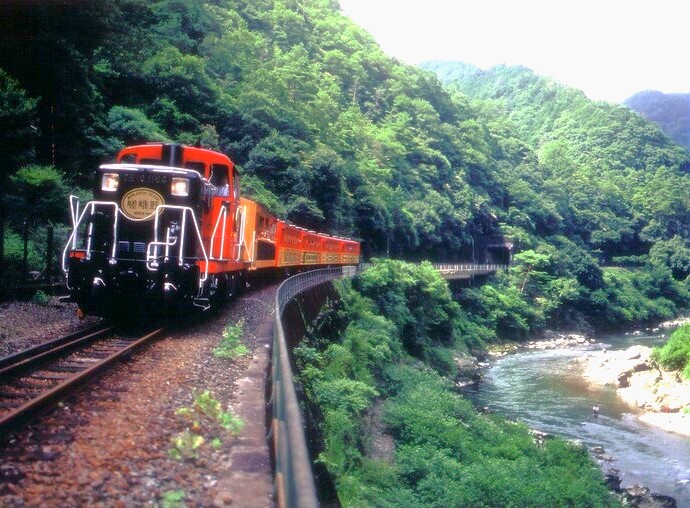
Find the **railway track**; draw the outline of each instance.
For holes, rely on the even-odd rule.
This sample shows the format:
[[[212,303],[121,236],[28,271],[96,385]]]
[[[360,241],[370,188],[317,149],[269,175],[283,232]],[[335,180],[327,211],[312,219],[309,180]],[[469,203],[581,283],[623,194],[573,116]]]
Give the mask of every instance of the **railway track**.
[[[141,336],[128,337],[116,334],[114,328],[109,326],[98,326],[66,336],[4,358],[0,358],[0,432],[4,434],[27,419],[40,409],[44,408],[62,398],[72,389],[89,379],[135,349],[154,339],[163,332],[163,328],[152,330]]]

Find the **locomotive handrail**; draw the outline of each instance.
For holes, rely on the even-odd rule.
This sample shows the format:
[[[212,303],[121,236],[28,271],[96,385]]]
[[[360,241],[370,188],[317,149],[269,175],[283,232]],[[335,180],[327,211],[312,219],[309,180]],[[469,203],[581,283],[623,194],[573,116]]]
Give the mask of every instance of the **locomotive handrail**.
[[[154,241],[147,244],[147,258],[146,263],[149,270],[155,271],[158,268],[150,266],[150,261],[158,259],[157,250],[157,246],[166,246],[166,249],[170,246],[175,245],[176,242],[170,242],[168,237],[165,242],[158,242],[158,236],[159,218],[163,209],[178,210],[182,212],[182,223],[180,230],[178,257],[178,264],[181,266],[184,262],[184,252],[187,217],[187,212],[191,215],[199,246],[200,246],[204,260],[204,276],[199,278],[199,292],[203,287],[203,283],[208,279],[208,263],[209,259],[205,248],[193,208],[184,206],[160,204],[156,207],[154,223]],[[152,255],[150,253],[151,247],[156,249]],[[168,254],[166,250],[166,258]]]
[[[240,226],[238,229],[238,234],[239,240],[236,245],[238,250],[237,256],[234,262],[239,262],[241,259],[242,251],[242,247],[244,244],[244,240],[246,217],[246,207],[238,206],[236,211],[235,218],[235,223],[238,223],[239,219],[238,215],[241,216],[241,221]]]
[[[227,210],[227,204],[224,204],[221,209],[218,215],[212,234],[210,244],[210,259],[214,260],[213,250],[214,242],[216,238],[216,233],[222,218],[223,220],[222,235],[221,240],[219,261],[224,259],[223,253],[224,249],[226,228]]]
[[[319,504],[298,401],[294,384],[282,320],[282,314],[289,301],[302,292],[334,279],[355,275],[356,266],[319,269],[296,275],[284,281],[276,292],[274,334],[271,371],[272,375],[272,421],[269,435],[272,439],[275,464],[275,485],[277,507],[317,508]]]
[[[79,213],[80,200],[78,196],[71,195],[69,196],[70,212],[71,221],[73,227],[76,228],[77,220]]]
[[[113,241],[111,259],[115,257],[117,242],[117,225],[119,213],[119,207],[116,203],[104,201],[91,201],[86,204],[80,215],[79,212],[79,198],[72,195],[70,197],[70,210],[74,227],[67,241],[62,253],[61,262],[61,267],[64,273],[67,274],[66,258],[68,249],[76,250],[77,232],[89,209],[91,210],[90,216],[94,215],[97,206],[113,207],[114,211],[113,232]],[[86,259],[90,259],[91,253],[91,241],[93,233],[93,223],[90,223],[87,235]],[[70,284],[67,284],[68,289]],[[79,215],[77,220],[77,213]]]

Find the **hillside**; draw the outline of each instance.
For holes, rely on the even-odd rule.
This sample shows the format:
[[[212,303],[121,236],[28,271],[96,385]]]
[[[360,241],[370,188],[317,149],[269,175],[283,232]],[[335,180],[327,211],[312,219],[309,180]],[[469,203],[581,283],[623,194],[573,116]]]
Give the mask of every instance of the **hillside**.
[[[666,135],[690,151],[690,94],[666,94],[656,91],[642,91],[625,100],[623,103],[647,119],[659,125]]]
[[[446,80],[449,88],[490,105],[493,109],[509,118],[521,138],[535,153],[538,163],[528,170],[540,198],[550,203],[562,221],[557,219],[558,229],[570,237],[576,235],[592,247],[610,255],[627,255],[646,252],[654,242],[669,240],[678,234],[687,240],[688,233],[682,222],[689,217],[681,195],[674,190],[674,185],[685,185],[690,167],[689,153],[666,137],[656,125],[643,119],[625,107],[588,100],[583,93],[537,75],[525,68],[500,66],[484,71],[456,63],[432,62],[424,65]],[[528,210],[535,205],[526,204],[521,209]]]

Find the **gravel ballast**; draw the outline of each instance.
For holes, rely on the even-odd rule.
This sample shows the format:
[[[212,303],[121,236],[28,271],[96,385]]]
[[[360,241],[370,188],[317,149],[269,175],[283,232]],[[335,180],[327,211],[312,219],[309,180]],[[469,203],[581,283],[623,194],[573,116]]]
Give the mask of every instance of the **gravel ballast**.
[[[8,302],[0,303],[0,358],[31,347],[48,340],[62,336],[97,323],[101,320],[91,316],[81,320],[77,317],[77,308],[75,304],[67,304],[59,303],[58,299],[53,296],[47,304],[39,304],[31,302]]]
[[[52,507],[81,506],[125,507],[146,506],[271,506],[272,480],[269,454],[265,439],[264,400],[263,384],[272,331],[273,300],[278,284],[272,284],[248,292],[228,304],[220,313],[173,331],[118,366],[0,444],[0,505],[9,507],[30,506]],[[193,406],[194,395],[207,390],[221,402],[223,410],[229,410],[244,420],[244,428],[235,436],[206,417],[190,418],[175,413],[181,408]],[[244,319],[243,342],[252,353],[232,360],[214,357],[212,350],[218,346],[224,327]],[[171,440],[188,430],[205,440],[185,461],[171,458],[169,452],[174,446]],[[64,332],[57,317],[45,333],[35,324],[32,337],[44,335],[49,339]]]

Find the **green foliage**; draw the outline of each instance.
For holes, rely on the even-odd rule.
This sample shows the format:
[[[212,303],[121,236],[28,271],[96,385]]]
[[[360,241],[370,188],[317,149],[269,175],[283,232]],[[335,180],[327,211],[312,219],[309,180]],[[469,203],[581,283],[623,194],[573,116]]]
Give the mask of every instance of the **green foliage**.
[[[186,497],[185,491],[181,489],[177,490],[167,491],[162,494],[161,499],[161,508],[183,508],[185,505],[184,501]]]
[[[43,291],[39,290],[33,295],[32,300],[32,302],[39,305],[44,306],[48,305],[50,301],[50,296],[46,293]]]
[[[653,359],[657,361],[663,366],[668,369],[675,370],[682,370],[685,377],[690,379],[690,349],[690,325],[683,325],[674,332],[664,346],[654,348]]]
[[[0,183],[5,184],[5,178],[14,172],[22,165],[31,162],[33,155],[33,142],[37,134],[33,123],[35,119],[37,100],[29,98],[25,90],[21,87],[20,83],[0,67],[0,124],[4,125],[0,133],[0,152],[4,154],[3,159],[4,168],[0,175]]]
[[[218,430],[220,428],[234,436],[238,436],[245,424],[243,420],[235,415],[230,411],[224,411],[220,402],[212,394],[209,390],[193,392],[193,405],[179,408],[175,411],[175,415],[181,417],[189,426],[171,437],[171,448],[167,450],[170,457],[180,461],[198,458],[200,449],[210,436],[212,448],[218,448],[222,443]]]
[[[374,259],[373,266],[359,275],[354,282],[354,287],[365,296],[372,299],[376,303],[380,313],[395,323],[407,352],[421,358],[426,358],[433,345],[452,345],[455,341],[453,322],[459,315],[459,306],[453,300],[447,284],[429,262],[416,265],[392,260]]]
[[[669,270],[662,268],[649,268],[642,270],[634,270],[610,268],[604,270],[604,288],[591,293],[589,303],[592,307],[593,321],[600,326],[618,326],[631,323],[668,319],[677,314],[680,307],[686,306],[687,290],[684,286],[673,279]]]
[[[453,375],[453,348],[436,345],[428,346],[426,364],[402,353],[407,343],[406,330],[423,328],[421,323],[410,324],[413,319],[428,324],[429,314],[441,315],[431,309],[423,310],[416,295],[426,294],[427,305],[443,305],[445,292],[435,286],[435,278],[430,276],[415,283],[412,275],[416,268],[400,262],[378,261],[351,284],[339,283],[340,303],[323,309],[310,333],[295,350],[299,376],[307,398],[307,410],[316,421],[322,447],[317,458],[334,480],[340,505],[348,506],[616,506],[616,500],[605,487],[598,467],[591,461],[585,448],[556,438],[538,446],[526,427],[496,416],[477,413],[472,404],[457,393],[450,379],[438,373]],[[392,463],[371,459],[367,433],[373,426],[395,438],[395,459]],[[490,329],[476,323],[462,310],[444,315],[452,337],[463,334],[470,324],[485,331]],[[517,286],[513,286],[521,310],[529,308]],[[540,256],[524,256],[525,263]],[[504,276],[503,284],[510,284],[509,276]],[[353,287],[371,296],[361,296]],[[517,268],[520,277],[525,271]]]
[[[655,266],[662,266],[672,271],[674,278],[679,279],[684,279],[690,272],[690,240],[684,238],[676,234],[674,237],[668,240],[659,240],[652,246],[649,252],[649,263]]]
[[[25,218],[33,223],[66,216],[65,205],[69,192],[62,173],[52,166],[43,166],[31,165],[20,168],[15,174],[10,177],[10,183],[12,191],[11,196],[8,200],[11,210],[10,217],[16,225]]]
[[[243,334],[244,321],[240,320],[234,325],[229,325],[223,330],[221,340],[218,347],[213,350],[213,355],[218,358],[226,358],[230,359],[246,355],[251,351],[241,342]]]
[[[113,106],[108,113],[107,119],[111,133],[117,138],[120,144],[119,149],[129,144],[137,144],[149,141],[158,141],[162,142],[169,141],[168,137],[156,122],[148,118],[144,112],[135,108],[129,108],[121,106]]]
[[[171,443],[172,447],[168,449],[168,455],[172,458],[179,461],[198,458],[198,449],[206,442],[204,437],[189,430],[190,429],[185,429],[185,430],[175,435],[171,439]]]

